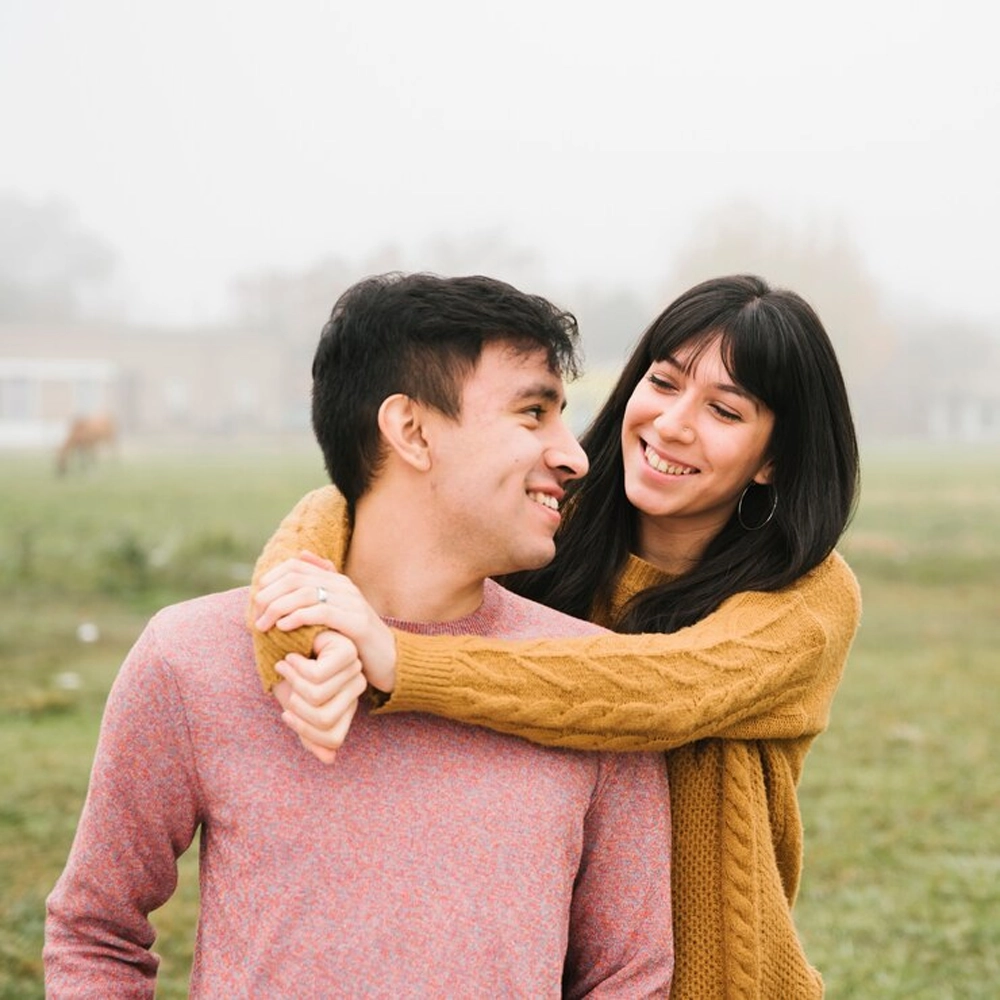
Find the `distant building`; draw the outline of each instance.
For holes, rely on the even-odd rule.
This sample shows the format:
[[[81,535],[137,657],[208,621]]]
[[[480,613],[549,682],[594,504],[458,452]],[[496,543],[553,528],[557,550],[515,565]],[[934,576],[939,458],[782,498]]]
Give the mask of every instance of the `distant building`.
[[[864,384],[849,386],[862,436],[870,440],[915,440],[949,444],[1000,442],[1000,338],[993,331],[946,323],[915,322],[904,325],[895,350],[885,361],[880,370],[872,372]]]
[[[115,416],[123,443],[205,442],[242,437],[255,440],[280,437],[310,444],[309,413],[314,336],[296,340],[278,333],[249,332],[232,328],[165,330],[123,327],[0,324],[0,448],[54,448],[64,437],[72,418],[103,411]],[[944,442],[1000,442],[1000,339],[978,330],[912,326],[876,372],[849,388],[863,440],[911,439]],[[592,367],[584,378],[566,387],[570,403],[567,415],[576,433],[581,433],[611,388],[618,369]]]
[[[928,432],[931,439],[938,441],[956,441],[969,443],[1000,441],[1000,393],[995,390],[970,395],[955,393],[940,395],[931,401],[927,415]]]
[[[125,438],[150,439],[181,436],[268,435],[301,431],[308,440],[308,425],[311,353],[275,338],[228,329],[153,331],[145,329],[0,325],[0,447],[49,447],[58,443],[73,417],[104,411],[114,415]]]
[[[54,445],[63,437],[67,423],[72,415],[113,410],[114,387],[119,375],[116,366],[107,360],[69,359],[52,360],[35,357],[0,357],[0,447],[46,447]]]

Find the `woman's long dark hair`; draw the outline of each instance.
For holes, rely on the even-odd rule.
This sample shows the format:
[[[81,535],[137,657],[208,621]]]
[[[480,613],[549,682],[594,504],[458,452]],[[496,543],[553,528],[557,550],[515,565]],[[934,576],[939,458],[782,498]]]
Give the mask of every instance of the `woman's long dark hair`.
[[[734,593],[753,590],[774,591],[790,584],[824,560],[834,548],[853,513],[859,481],[858,447],[844,381],[833,347],[816,313],[798,294],[772,289],[758,276],[738,275],[705,281],[680,296],[647,328],[603,407],[581,440],[590,460],[590,473],[571,490],[553,562],[544,569],[507,578],[504,583],[522,594],[583,619],[595,605],[608,606],[619,573],[637,542],[638,518],[625,493],[621,433],[625,406],[652,362],[678,356],[687,345],[697,349],[718,338],[723,359],[733,380],[770,408],[776,418],[768,449],[778,501],[773,518],[761,530],[746,531],[735,513],[708,546],[698,564],[678,578],[637,595],[610,626],[621,632],[671,632],[704,618]]]

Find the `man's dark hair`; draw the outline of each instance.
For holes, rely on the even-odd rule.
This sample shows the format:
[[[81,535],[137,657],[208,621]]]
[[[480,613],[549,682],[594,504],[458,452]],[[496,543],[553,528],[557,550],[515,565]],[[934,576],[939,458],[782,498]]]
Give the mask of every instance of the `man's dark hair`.
[[[321,334],[313,362],[312,423],[329,476],[352,508],[369,487],[382,458],[377,412],[385,398],[399,392],[452,418],[459,418],[463,383],[478,363],[484,344],[502,341],[521,351],[545,350],[551,371],[567,379],[578,376],[580,367],[578,327],[574,316],[539,296],[525,294],[506,283],[482,276],[444,277],[425,273],[409,274],[391,273],[368,278],[352,286],[338,299]]]

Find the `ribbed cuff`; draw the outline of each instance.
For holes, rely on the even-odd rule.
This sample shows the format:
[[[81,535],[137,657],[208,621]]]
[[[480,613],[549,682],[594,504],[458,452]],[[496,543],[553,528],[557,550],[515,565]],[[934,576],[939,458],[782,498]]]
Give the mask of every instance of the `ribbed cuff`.
[[[453,670],[455,651],[429,648],[438,644],[421,642],[423,637],[394,629],[397,648],[396,681],[394,689],[377,711],[384,713],[408,711],[424,711],[440,715],[440,709],[452,701],[454,695]]]

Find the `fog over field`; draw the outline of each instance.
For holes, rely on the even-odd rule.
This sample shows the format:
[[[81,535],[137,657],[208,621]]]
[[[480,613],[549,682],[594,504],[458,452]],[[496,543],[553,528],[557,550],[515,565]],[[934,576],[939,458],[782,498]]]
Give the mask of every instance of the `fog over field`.
[[[773,245],[850,249],[852,263],[889,312],[950,317],[995,329],[1000,312],[994,235],[1000,224],[1000,70],[982,2],[885,2],[660,4],[628,0],[610,7],[560,0],[515,0],[490,6],[438,0],[420,4],[177,0],[169,4],[136,4],[123,0],[8,0],[0,8],[0,196],[33,206],[59,203],[79,230],[93,235],[113,256],[86,292],[86,308],[135,322],[189,324],[231,319],[234,281],[263,274],[303,272],[335,258],[350,278],[384,267],[486,270],[576,303],[595,287],[632,296],[648,316],[686,283],[693,269],[743,265],[790,284],[799,274],[774,256]],[[15,226],[5,225],[0,263],[30,284]],[[737,240],[723,222],[742,220],[740,252],[704,257],[707,243]]]

